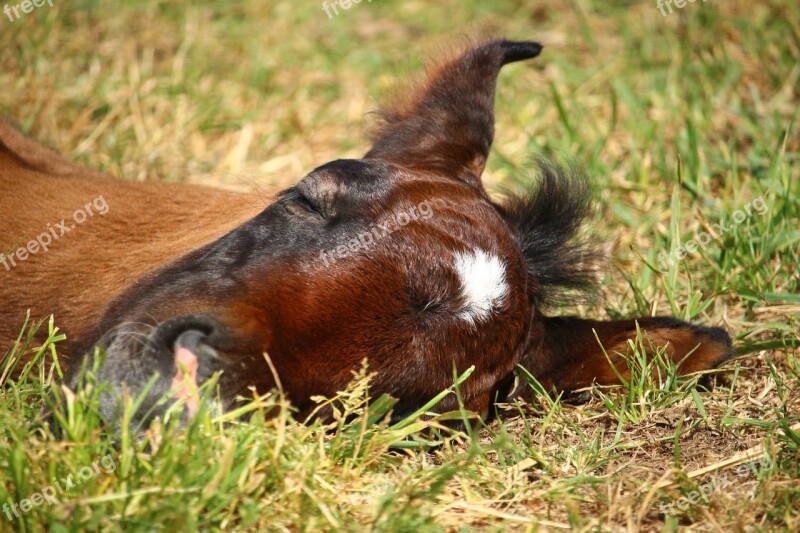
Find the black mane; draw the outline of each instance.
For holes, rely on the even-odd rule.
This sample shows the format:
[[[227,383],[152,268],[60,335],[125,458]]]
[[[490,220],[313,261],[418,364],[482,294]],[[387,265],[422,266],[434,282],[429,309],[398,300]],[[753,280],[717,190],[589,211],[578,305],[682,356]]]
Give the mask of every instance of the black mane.
[[[559,166],[541,159],[536,162],[538,168],[537,183],[526,193],[510,197],[501,205],[528,265],[529,283],[529,294],[532,302],[536,307],[574,302],[591,298],[597,294],[598,274],[606,260],[600,246],[582,235],[580,230],[593,211],[589,180],[582,172],[571,166]]]

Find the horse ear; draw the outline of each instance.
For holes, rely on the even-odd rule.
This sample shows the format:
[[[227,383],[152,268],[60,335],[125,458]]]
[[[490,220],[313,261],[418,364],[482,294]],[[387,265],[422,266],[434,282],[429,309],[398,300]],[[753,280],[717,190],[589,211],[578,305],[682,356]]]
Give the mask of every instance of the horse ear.
[[[470,49],[455,59],[435,69],[429,74],[427,82],[404,98],[402,102],[381,110],[382,124],[375,133],[373,147],[364,158],[380,159],[408,167],[444,173],[470,181],[479,182],[493,140],[494,130],[494,98],[497,77],[502,65],[538,56],[542,48],[539,43],[496,40]]]
[[[663,355],[672,360],[680,375],[715,368],[733,356],[731,338],[722,328],[700,326],[669,317],[651,317],[614,321],[600,321],[569,317],[545,317],[540,315],[533,321],[529,345],[518,363],[539,381],[546,390],[569,393],[593,385],[615,385],[630,380],[629,360],[631,355],[630,344],[641,331],[650,346],[663,349]],[[653,375],[658,376],[658,367],[654,366]]]

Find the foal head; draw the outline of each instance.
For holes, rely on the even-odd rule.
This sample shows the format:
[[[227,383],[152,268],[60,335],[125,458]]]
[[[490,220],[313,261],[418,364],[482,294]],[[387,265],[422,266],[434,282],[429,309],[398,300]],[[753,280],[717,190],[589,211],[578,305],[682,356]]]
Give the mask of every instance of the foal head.
[[[465,408],[485,414],[495,398],[507,395],[517,363],[527,367],[547,388],[573,390],[596,382],[612,384],[627,373],[625,351],[641,325],[685,372],[713,367],[732,355],[726,332],[661,317],[601,323],[572,317],[546,318],[539,311],[561,288],[582,289],[592,285],[596,252],[572,238],[590,209],[584,181],[544,166],[539,188],[531,195],[499,205],[489,198],[480,181],[493,139],[495,83],[502,65],[537,56],[542,48],[533,42],[492,41],[473,48],[433,71],[426,82],[401,103],[382,112],[383,122],[368,153],[360,160],[335,160],[312,171],[254,218],[219,239],[178,258],[135,281],[114,300],[84,346],[89,355],[100,346],[107,354],[98,371],[100,379],[135,396],[146,390],[140,412],[160,413],[156,402],[167,393],[186,395],[180,378],[185,374],[199,386],[219,370],[222,408],[228,408],[252,386],[262,393],[279,384],[304,415],[313,409],[312,395],[332,396],[346,386],[364,359],[369,360],[371,395],[387,393],[398,399],[393,416],[404,417],[451,384],[454,375],[474,366],[474,374],[460,386]],[[101,398],[103,414],[113,419],[119,407],[116,393]],[[436,406],[441,412],[458,406],[453,394]],[[66,382],[75,387],[81,365],[71,366]],[[197,407],[189,400],[187,415]]]
[[[200,384],[221,369],[220,390],[226,407],[251,386],[265,393],[276,384],[276,378],[301,412],[311,409],[311,395],[332,395],[344,388],[363,359],[369,360],[372,393],[388,393],[399,399],[395,417],[410,412],[452,383],[453,375],[475,365],[475,373],[460,390],[467,407],[484,413],[496,391],[506,385],[526,343],[532,312],[525,259],[503,209],[491,201],[481,185],[481,175],[492,143],[494,91],[498,72],[504,64],[537,56],[542,48],[534,42],[491,41],[476,47],[433,71],[426,83],[401,104],[385,111],[372,148],[361,160],[335,160],[312,171],[256,217],[219,239],[140,278],[114,300],[85,347],[89,353],[100,346],[107,354],[98,374],[117,388],[137,393],[159,372],[144,407],[175,386],[181,366]],[[118,405],[109,395],[102,407],[110,417]],[[73,365],[66,382],[75,386],[79,365]],[[455,408],[455,399],[446,399],[438,409]]]

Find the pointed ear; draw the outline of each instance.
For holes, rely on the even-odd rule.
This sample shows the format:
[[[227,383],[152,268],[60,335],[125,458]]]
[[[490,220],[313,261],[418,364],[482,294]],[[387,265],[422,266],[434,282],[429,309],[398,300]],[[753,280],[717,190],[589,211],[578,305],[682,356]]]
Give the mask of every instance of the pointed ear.
[[[478,181],[483,171],[494,135],[494,98],[497,76],[502,66],[509,63],[538,56],[542,48],[538,43],[497,40],[472,48],[454,60],[444,64],[430,74],[426,83],[401,103],[381,111],[383,123],[375,135],[373,147],[364,158],[385,160],[405,166],[445,173],[470,181]]]
[[[548,391],[567,392],[578,390],[596,383],[600,385],[620,384],[620,376],[627,381],[631,378],[626,358],[630,353],[628,342],[637,338],[637,326],[656,348],[665,347],[665,355],[674,362],[680,375],[715,368],[733,356],[731,338],[722,328],[700,326],[669,317],[644,317],[636,319],[613,321],[600,321],[569,317],[547,317],[539,316],[532,325],[531,340],[519,363],[531,373]]]

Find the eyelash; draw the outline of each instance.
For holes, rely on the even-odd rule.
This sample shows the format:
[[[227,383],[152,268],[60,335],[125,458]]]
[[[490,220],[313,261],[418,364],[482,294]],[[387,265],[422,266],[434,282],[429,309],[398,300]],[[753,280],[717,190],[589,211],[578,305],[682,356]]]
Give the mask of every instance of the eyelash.
[[[299,195],[298,200],[301,204],[310,211],[320,216],[324,216],[317,207],[316,208],[306,196]]]
[[[309,198],[301,194],[296,188],[291,188],[287,193],[287,200],[298,203],[305,209],[309,212],[324,218],[324,214],[309,200]]]

